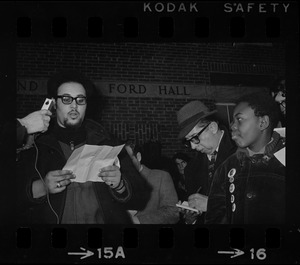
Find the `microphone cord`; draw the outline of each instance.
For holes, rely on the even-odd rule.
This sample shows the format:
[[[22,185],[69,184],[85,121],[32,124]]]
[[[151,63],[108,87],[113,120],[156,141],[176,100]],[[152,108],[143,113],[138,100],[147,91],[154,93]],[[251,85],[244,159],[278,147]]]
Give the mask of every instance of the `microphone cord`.
[[[35,142],[35,137],[38,135],[34,135],[33,144],[36,150],[35,163],[34,165],[35,169],[39,176],[45,188],[46,192],[47,201],[49,206],[51,210],[54,214],[56,216],[57,224],[59,224],[59,217],[55,210],[53,208],[51,204],[49,195],[49,191],[46,184],[39,171],[37,168],[37,164],[38,158],[39,153],[38,148]]]

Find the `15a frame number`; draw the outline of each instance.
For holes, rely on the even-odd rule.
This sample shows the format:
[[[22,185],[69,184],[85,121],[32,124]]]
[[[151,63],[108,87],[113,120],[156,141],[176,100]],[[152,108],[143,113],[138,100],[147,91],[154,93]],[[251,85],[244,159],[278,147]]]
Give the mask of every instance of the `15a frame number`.
[[[107,259],[116,258],[122,257],[120,258],[125,258],[124,250],[123,250],[122,246],[119,246],[114,252],[113,247],[107,247],[99,248],[97,249],[98,253],[98,257],[99,259],[103,258]]]

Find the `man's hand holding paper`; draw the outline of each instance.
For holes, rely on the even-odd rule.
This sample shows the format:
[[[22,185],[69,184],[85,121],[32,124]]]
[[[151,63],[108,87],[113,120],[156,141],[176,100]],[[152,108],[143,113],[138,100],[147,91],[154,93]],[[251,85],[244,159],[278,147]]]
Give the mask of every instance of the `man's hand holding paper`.
[[[120,168],[116,165],[111,165],[113,166],[108,166],[101,169],[100,168],[100,172],[98,175],[106,184],[113,188],[117,187],[119,184],[121,179],[121,175]]]
[[[70,170],[76,175],[76,179],[72,179],[72,181],[83,183],[87,181],[102,182],[110,182],[106,184],[113,184],[112,187],[117,186],[120,181],[121,176],[120,167],[119,161],[117,157],[124,145],[116,146],[115,147],[103,145],[104,146],[88,145],[84,145],[74,151],[68,160],[66,164],[63,169]]]
[[[207,203],[208,197],[202,194],[196,193],[191,195],[188,198],[188,204],[190,207],[198,209],[201,212],[206,212],[207,210]]]
[[[56,171],[52,171],[48,172],[44,179],[46,186],[50,193],[57,193],[63,191],[66,187],[66,186],[70,184],[72,179],[75,179],[76,177],[71,171],[65,170],[54,170]]]

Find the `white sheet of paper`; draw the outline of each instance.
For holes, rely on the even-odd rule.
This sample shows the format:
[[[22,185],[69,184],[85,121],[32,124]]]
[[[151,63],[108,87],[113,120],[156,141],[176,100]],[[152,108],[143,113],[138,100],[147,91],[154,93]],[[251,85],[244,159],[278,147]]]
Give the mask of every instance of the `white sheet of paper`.
[[[206,212],[207,210],[207,208],[208,196],[202,194],[198,194],[200,195],[198,199],[199,204],[198,202],[198,204],[200,208],[199,210],[203,211],[201,212]],[[189,203],[187,201],[183,201],[182,204],[184,206],[189,206]]]
[[[66,170],[72,170],[77,177],[71,181],[83,183],[87,181],[104,182],[98,175],[101,168],[114,164],[120,167],[118,156],[124,145],[115,146],[115,147],[105,145],[101,146],[93,145],[88,145],[86,144],[74,150],[63,169]]]
[[[189,206],[184,204],[184,203],[180,204],[176,204],[177,207],[182,208],[187,210],[192,211],[199,213],[199,211],[197,209],[189,207]]]
[[[285,149],[286,149],[285,147],[283,148],[277,152],[275,153],[274,154],[275,157],[285,166],[287,165],[285,163],[286,159]]]

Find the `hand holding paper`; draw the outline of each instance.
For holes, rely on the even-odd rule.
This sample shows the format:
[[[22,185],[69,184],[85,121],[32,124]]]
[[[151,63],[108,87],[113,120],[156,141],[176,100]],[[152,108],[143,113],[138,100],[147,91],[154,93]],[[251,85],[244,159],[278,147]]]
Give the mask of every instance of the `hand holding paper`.
[[[120,168],[116,165],[111,165],[113,166],[108,166],[101,169],[100,168],[100,172],[98,175],[105,183],[113,188],[117,187],[119,184],[121,179],[121,175]]]
[[[124,145],[116,146],[115,147],[109,146],[84,145],[74,151],[68,160],[66,164],[63,169],[70,170],[76,175],[76,179],[72,180],[73,181],[83,183],[87,181],[102,182],[104,181],[99,175],[100,170],[105,173],[105,177],[114,177],[118,178],[118,174],[121,174],[119,169],[115,169],[120,167],[119,161],[117,157]]]
[[[191,195],[188,198],[188,203],[190,207],[198,209],[201,212],[206,212],[207,210],[207,203],[208,197],[202,194],[196,193]]]
[[[52,171],[48,172],[44,179],[46,186],[50,193],[55,194],[53,193],[58,193],[62,191],[66,188],[66,186],[70,184],[72,179],[75,179],[75,175],[70,171],[66,170],[54,170],[56,171]]]
[[[190,207],[187,201],[183,201],[182,203],[182,205],[180,201],[175,205],[178,207],[179,207],[180,211],[183,215],[183,219],[184,219],[186,224],[194,224],[196,221],[198,216],[201,215],[201,212],[197,209]]]

